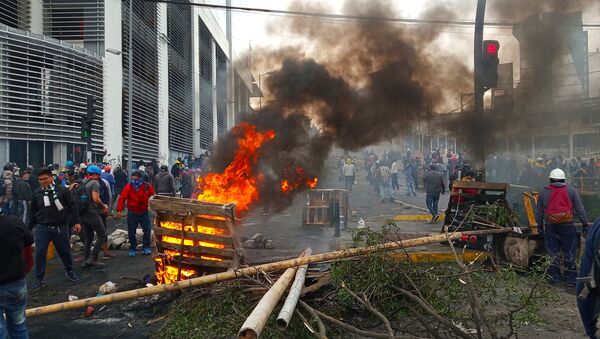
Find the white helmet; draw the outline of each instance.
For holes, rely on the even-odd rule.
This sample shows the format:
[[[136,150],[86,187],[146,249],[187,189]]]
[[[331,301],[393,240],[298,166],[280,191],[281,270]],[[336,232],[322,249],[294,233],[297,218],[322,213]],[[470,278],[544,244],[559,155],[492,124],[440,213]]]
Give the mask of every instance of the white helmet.
[[[550,172],[549,178],[551,179],[560,180],[564,180],[566,179],[564,171],[559,168],[556,168]]]

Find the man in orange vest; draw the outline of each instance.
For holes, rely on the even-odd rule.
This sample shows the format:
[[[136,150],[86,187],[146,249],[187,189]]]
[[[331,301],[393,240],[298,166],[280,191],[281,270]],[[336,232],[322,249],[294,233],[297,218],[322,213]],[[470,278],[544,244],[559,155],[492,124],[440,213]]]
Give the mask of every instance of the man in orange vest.
[[[551,171],[549,178],[551,183],[540,192],[536,210],[536,220],[539,226],[543,226],[544,241],[547,253],[553,261],[547,271],[553,285],[561,282],[560,262],[559,255],[562,251],[564,259],[566,284],[569,288],[575,286],[577,274],[575,260],[577,245],[578,235],[573,222],[575,215],[587,230],[588,224],[585,210],[580,197],[575,189],[567,185],[564,171],[558,168]]]

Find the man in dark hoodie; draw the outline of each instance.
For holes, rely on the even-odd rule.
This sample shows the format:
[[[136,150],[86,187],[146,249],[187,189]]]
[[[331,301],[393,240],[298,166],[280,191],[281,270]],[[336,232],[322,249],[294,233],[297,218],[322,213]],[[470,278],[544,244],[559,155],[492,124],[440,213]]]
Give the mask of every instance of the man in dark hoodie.
[[[20,180],[17,182],[15,191],[18,198],[19,211],[22,213],[19,216],[23,222],[23,223],[27,223],[27,220],[29,205],[32,199],[32,190],[28,182],[31,175],[25,171],[20,174]]]
[[[169,173],[169,169],[167,165],[162,165],[160,168],[160,172],[155,176],[154,185],[155,190],[158,195],[174,197],[175,193],[175,184],[174,177]]]
[[[562,250],[564,258],[566,285],[570,288],[575,286],[577,273],[575,259],[578,235],[573,222],[576,215],[587,230],[588,224],[585,210],[581,200],[576,190],[565,183],[565,172],[557,167],[549,174],[550,185],[545,187],[540,193],[537,204],[535,216],[537,224],[543,227],[544,240],[547,253],[553,261],[547,271],[553,285],[560,283],[561,278],[560,259],[559,255]]]

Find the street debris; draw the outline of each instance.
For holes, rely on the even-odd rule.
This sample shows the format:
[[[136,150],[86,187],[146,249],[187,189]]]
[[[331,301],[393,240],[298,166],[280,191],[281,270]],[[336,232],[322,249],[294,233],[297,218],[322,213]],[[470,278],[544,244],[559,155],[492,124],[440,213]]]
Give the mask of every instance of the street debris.
[[[249,239],[243,242],[243,247],[246,248],[258,249],[261,248],[268,249],[272,249],[275,247],[273,242],[271,239],[267,239],[264,235],[260,233],[256,233]]]
[[[109,281],[100,286],[98,292],[104,295],[113,293],[117,292],[117,289],[116,284],[111,281]]]

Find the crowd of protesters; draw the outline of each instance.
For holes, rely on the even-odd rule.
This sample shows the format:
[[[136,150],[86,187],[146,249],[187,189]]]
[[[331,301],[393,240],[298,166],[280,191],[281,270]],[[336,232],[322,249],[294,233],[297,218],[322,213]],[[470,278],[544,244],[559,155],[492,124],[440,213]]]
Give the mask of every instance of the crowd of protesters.
[[[70,239],[72,234],[78,234],[83,243],[83,256],[81,260],[81,269],[106,266],[100,259],[107,260],[115,257],[108,251],[107,234],[107,219],[112,216],[116,205],[116,218],[122,217],[126,206],[127,227],[130,246],[128,255],[133,258],[138,252],[136,233],[138,226],[143,230],[143,241],[140,253],[151,255],[151,226],[148,202],[153,195],[191,197],[195,190],[193,176],[199,171],[206,170],[208,153],[195,158],[179,158],[170,166],[153,161],[134,163],[130,172],[118,164],[113,166],[106,163],[76,163],[67,160],[63,165],[53,164],[37,167],[30,166],[22,169],[11,162],[4,164],[0,186],[0,252],[7,265],[0,273],[0,307],[4,321],[0,325],[0,338],[5,334],[15,338],[27,337],[24,314],[27,292],[24,275],[33,268],[35,275],[35,282],[31,288],[36,290],[46,287],[45,280],[47,253],[52,243],[64,267],[66,279],[75,282],[80,279],[74,268],[75,259],[71,255]]]

